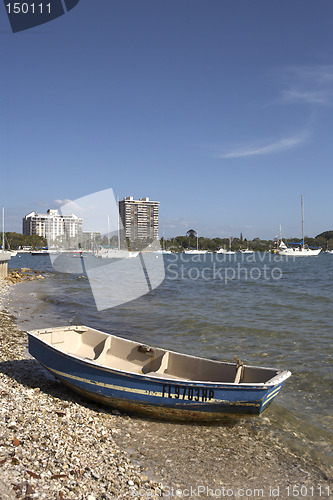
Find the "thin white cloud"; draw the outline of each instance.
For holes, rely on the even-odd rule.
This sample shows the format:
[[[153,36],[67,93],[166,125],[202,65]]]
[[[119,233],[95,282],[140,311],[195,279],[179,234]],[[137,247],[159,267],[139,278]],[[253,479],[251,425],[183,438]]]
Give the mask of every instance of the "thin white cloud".
[[[228,150],[225,148],[216,148],[215,152],[214,157],[224,159],[234,158],[238,158],[270,154],[277,153],[293,148],[300,145],[305,142],[308,136],[309,135],[305,132],[298,135],[291,137],[287,138],[283,138],[277,141],[259,145],[258,144],[254,145],[238,146]]]
[[[332,105],[332,91],[315,91],[291,89],[283,92],[283,96],[282,97],[284,102],[288,103],[305,102],[303,103],[326,105]]]
[[[55,199],[57,200],[54,200],[53,205],[58,208],[61,206],[72,202],[72,200],[68,199],[62,199],[64,200],[59,199]]]
[[[333,64],[327,64],[325,65],[294,66],[286,68],[282,74],[282,79],[286,88],[281,93],[282,102],[289,103],[299,103],[301,102],[310,104],[329,105],[333,105],[333,92],[332,88],[333,80]]]

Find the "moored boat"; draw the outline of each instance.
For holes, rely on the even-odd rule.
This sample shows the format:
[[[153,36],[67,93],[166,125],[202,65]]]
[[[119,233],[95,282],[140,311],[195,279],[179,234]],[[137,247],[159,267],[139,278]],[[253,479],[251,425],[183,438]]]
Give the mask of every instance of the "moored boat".
[[[108,248],[102,248],[96,252],[96,256],[102,258],[116,259],[133,258],[138,256],[139,255],[139,251],[131,251],[126,249]]]
[[[286,379],[291,375],[290,371],[246,365],[237,359],[235,363],[216,361],[140,344],[84,326],[68,326],[28,332],[30,354],[58,379],[77,392],[91,399],[126,411],[139,413],[165,419],[177,419],[189,421],[218,421],[228,416],[260,415],[269,405],[278,394]]]
[[[49,251],[47,250],[33,250],[35,251],[31,251],[30,254],[35,256],[38,255],[49,255]]]
[[[222,248],[218,248],[215,252],[215,253],[219,254],[234,255],[236,252],[232,250],[231,249],[227,250],[221,247]]]
[[[196,255],[205,254],[209,251],[207,250],[191,249],[187,249],[189,250],[184,250],[184,254],[192,255]]]
[[[189,249],[185,249],[183,253],[185,254],[192,255],[198,255],[205,254],[209,251],[207,250],[205,250],[199,249],[199,239],[198,232],[196,232],[196,247],[195,249],[191,248]]]
[[[163,249],[159,249],[161,250],[156,250],[152,252],[155,254],[161,255],[159,254],[168,255],[169,255],[173,253],[172,251]]]
[[[277,250],[277,253],[282,256],[300,257],[305,256],[317,256],[321,252],[321,248],[311,248],[305,245],[304,240],[300,243],[288,243],[289,247],[282,240]]]
[[[304,236],[304,212],[303,195],[301,195],[301,201],[302,223],[302,241],[298,243],[290,242],[286,244],[281,237],[281,241],[276,251],[279,255],[284,256],[300,257],[307,256],[317,256],[321,251],[321,247],[310,247],[305,245]]]
[[[228,250],[222,247],[223,246],[218,247],[215,253],[221,254],[234,255],[236,252],[231,249],[232,239],[232,237],[230,237],[229,240],[229,248]]]

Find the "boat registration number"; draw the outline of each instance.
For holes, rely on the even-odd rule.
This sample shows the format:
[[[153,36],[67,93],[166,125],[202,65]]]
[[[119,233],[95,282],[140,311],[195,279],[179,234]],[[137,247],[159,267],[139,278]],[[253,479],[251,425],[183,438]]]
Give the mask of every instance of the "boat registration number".
[[[214,398],[214,390],[205,388],[201,388],[188,386],[181,386],[175,385],[163,384],[162,396],[165,397],[185,400],[196,401],[201,401],[203,402],[208,401]]]

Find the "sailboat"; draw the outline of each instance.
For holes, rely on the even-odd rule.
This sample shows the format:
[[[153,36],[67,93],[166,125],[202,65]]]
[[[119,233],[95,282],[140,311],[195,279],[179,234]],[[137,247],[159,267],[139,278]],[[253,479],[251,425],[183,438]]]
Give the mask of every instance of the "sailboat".
[[[327,242],[327,247],[324,253],[329,254],[333,254],[333,250],[329,250],[328,245],[328,239]]]
[[[5,233],[5,209],[3,205],[2,210],[2,251],[4,254],[6,244],[4,243],[7,243],[7,248],[9,249],[5,252],[12,257],[14,257],[17,255],[17,251],[13,250],[10,249],[10,245]]]
[[[12,255],[11,256],[11,252],[7,251],[5,251],[5,233],[4,212],[4,207],[2,207],[2,248],[0,254],[0,277],[5,277],[7,276],[8,264],[8,260],[10,260]]]
[[[302,222],[302,241],[299,243],[285,243],[282,239],[278,248],[277,253],[282,256],[302,257],[303,256],[317,256],[321,251],[321,247],[315,248],[311,248],[304,244],[304,212],[303,195],[301,195],[301,200]],[[291,245],[293,246],[286,246]]]
[[[116,259],[131,258],[137,257],[139,255],[139,251],[133,251],[124,249],[112,248],[104,248],[97,250],[96,255],[96,256],[102,258],[107,258],[111,259],[112,258]]]
[[[248,244],[246,249],[240,249],[240,252],[243,254],[252,254],[255,252],[249,248],[249,246]]]
[[[201,254],[205,254],[209,251],[207,250],[199,250],[198,243],[198,231],[196,234],[196,249],[192,249],[184,250],[185,255],[186,254],[193,255]]]
[[[216,250],[215,253],[221,254],[234,255],[236,252],[231,249],[231,245],[232,239],[230,236],[229,241],[229,248],[227,251],[225,248],[221,247]]]
[[[119,207],[119,201],[117,196],[117,236],[118,244],[117,248],[101,248],[96,251],[95,255],[100,258],[116,259],[133,258],[139,256],[139,251],[132,251],[128,249],[121,249],[120,244],[120,230]],[[110,218],[108,213],[108,234],[110,234]]]
[[[163,233],[162,246],[160,249],[154,250],[153,251],[154,254],[158,254],[158,255],[162,254],[163,255],[168,254],[172,254],[172,251],[170,250],[166,250],[165,246],[165,242],[164,235]]]

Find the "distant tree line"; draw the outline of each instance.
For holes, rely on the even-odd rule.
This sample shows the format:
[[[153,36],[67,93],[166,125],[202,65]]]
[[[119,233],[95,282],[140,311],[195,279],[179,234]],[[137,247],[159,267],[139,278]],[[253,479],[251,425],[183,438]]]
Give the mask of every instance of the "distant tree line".
[[[17,250],[23,247],[31,247],[34,249],[47,247],[47,240],[43,237],[38,236],[34,235],[29,236],[14,232],[5,232],[5,249]]]
[[[198,249],[203,250],[214,251],[221,247],[227,249],[231,248],[234,251],[248,248],[255,251],[268,251],[277,247],[278,242],[275,240],[264,240],[257,237],[252,240],[248,240],[241,234],[239,238],[222,238],[218,237],[212,238],[196,237],[196,233],[194,230],[190,230],[183,236],[177,236],[166,240],[162,237],[161,242],[162,247],[168,250],[181,251],[198,247]],[[333,230],[324,232],[314,237],[304,237],[305,244],[309,246],[326,248],[333,249]],[[296,243],[301,242],[301,238],[284,238],[284,241]]]
[[[231,249],[235,251],[248,248],[255,251],[268,251],[276,247],[277,242],[273,240],[263,240],[258,237],[248,241],[241,233],[240,238],[223,238],[217,237],[213,238],[197,237],[195,230],[189,230],[185,235],[167,239],[161,238],[161,246],[167,250],[181,251],[197,247],[203,250],[215,251],[219,248]],[[36,235],[29,236],[14,232],[5,232],[5,249],[16,250],[23,247],[31,247],[35,249],[47,247],[47,239]],[[305,237],[305,243],[310,246],[333,249],[333,230],[323,232],[314,238],[310,237]],[[138,240],[133,243],[126,242],[128,246],[133,249],[145,249],[151,242],[151,240],[144,241]],[[294,243],[301,242],[301,238],[284,238],[284,241],[289,241]],[[97,243],[104,245],[110,243],[106,236]],[[111,246],[117,246],[117,239],[115,237],[113,242],[111,239]]]

